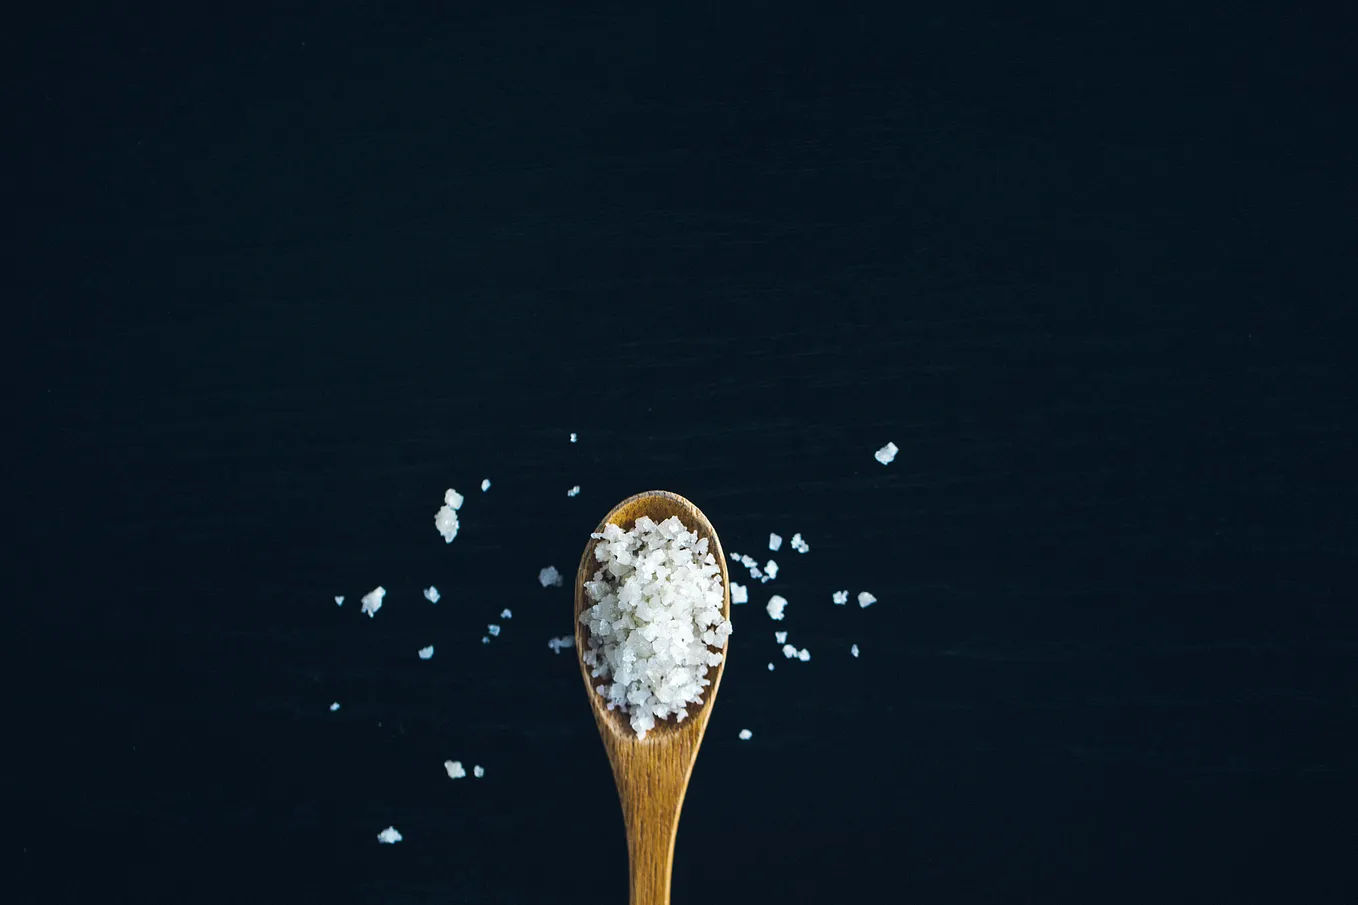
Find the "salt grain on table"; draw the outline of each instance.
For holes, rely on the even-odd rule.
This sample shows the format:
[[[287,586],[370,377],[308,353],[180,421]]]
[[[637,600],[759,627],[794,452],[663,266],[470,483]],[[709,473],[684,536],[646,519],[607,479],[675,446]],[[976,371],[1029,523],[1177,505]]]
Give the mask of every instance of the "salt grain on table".
[[[551,586],[561,586],[563,581],[562,576],[554,566],[549,566],[540,570],[538,577],[541,586],[545,588]]]
[[[793,549],[803,554],[809,551],[809,546],[799,533],[795,533],[790,543]]]
[[[782,542],[782,537],[775,533],[770,533],[769,538],[768,547],[770,551],[777,551],[780,549]]]
[[[338,595],[334,597],[336,605],[342,605],[344,601],[345,597],[342,595]]]
[[[789,644],[786,644],[781,648],[785,658],[795,658],[798,654],[797,648]]]
[[[860,653],[858,645],[856,643],[852,645],[850,651],[852,656],[856,658],[859,657],[859,653]]]
[[[483,493],[489,490],[491,486],[491,482],[489,478],[485,478],[481,483],[480,488]]]
[[[784,610],[787,604],[787,600],[779,595],[773,595],[766,606],[766,610],[771,618],[776,621],[781,621],[784,617]]]
[[[778,644],[782,644],[786,643],[788,633],[785,631],[775,632],[775,639]]]
[[[731,604],[746,604],[748,600],[748,593],[746,587],[737,583],[732,582],[730,588]]]
[[[573,636],[567,635],[556,638],[549,639],[548,645],[556,655],[565,649],[572,649],[574,646],[574,640]]]
[[[839,591],[835,591],[832,596],[833,602],[837,605],[843,605],[847,603],[849,591],[845,590],[841,590]]]
[[[384,587],[379,586],[363,597],[361,601],[361,612],[367,614],[371,619],[382,606],[384,597],[386,593]]]
[[[580,491],[580,485],[575,485],[569,490],[568,490],[566,495],[569,497],[575,497],[579,495]]]
[[[743,729],[739,732],[738,736],[740,740],[748,740],[752,738],[752,732],[747,729]]]
[[[432,603],[437,603],[441,596],[436,587],[432,585],[424,590],[424,596]]]
[[[380,843],[389,844],[393,844],[402,841],[403,837],[394,827],[390,826],[379,833],[377,837]]]
[[[497,624],[488,624],[488,634],[493,637],[499,637],[502,628]]]
[[[894,443],[888,442],[885,446],[877,450],[874,454],[874,458],[881,464],[886,465],[892,462],[896,456],[899,450]]]
[[[779,567],[775,560],[769,559],[765,565],[764,570],[768,579],[775,579],[779,571]]]
[[[335,712],[339,710],[341,705],[337,702],[335,702],[330,705],[329,709],[331,712]]]
[[[460,761],[449,760],[444,762],[444,766],[450,779],[455,779],[463,778],[467,775],[463,766]]]
[[[511,619],[513,614],[510,609],[506,608],[500,613],[500,618],[505,619]]]
[[[860,608],[865,608],[876,602],[878,600],[871,593],[864,591],[858,594],[857,598]]]
[[[458,533],[459,523],[457,512],[463,502],[463,497],[455,490],[450,488],[445,491],[445,504],[436,512],[435,523],[436,528],[444,538],[446,543],[451,543]]]
[[[484,777],[485,771],[481,766],[477,765],[473,767],[473,776],[478,779]]]
[[[573,443],[577,443],[577,433],[573,432],[569,436],[569,442]]]
[[[774,671],[775,667],[773,663],[769,661],[768,666],[768,670],[770,671]]]
[[[419,658],[423,660],[431,659],[434,654],[434,648],[432,645],[419,649],[418,654]]]
[[[803,648],[798,654],[798,659],[803,662],[807,662],[811,659],[811,655],[807,649]]]

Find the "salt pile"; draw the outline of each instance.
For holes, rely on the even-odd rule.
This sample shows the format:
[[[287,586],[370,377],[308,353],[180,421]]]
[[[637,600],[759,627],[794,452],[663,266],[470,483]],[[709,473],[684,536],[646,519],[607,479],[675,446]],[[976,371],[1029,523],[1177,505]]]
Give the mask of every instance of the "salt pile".
[[[432,585],[424,590],[424,596],[432,603],[437,603],[441,596],[436,587]]]
[[[460,761],[449,760],[444,762],[444,766],[450,779],[455,779],[463,778],[467,775],[463,766]]]
[[[418,653],[419,658],[423,660],[430,660],[434,654],[434,647],[431,645],[420,649]]]
[[[837,605],[843,605],[847,603],[848,599],[848,590],[841,590],[839,591],[835,591],[832,596],[833,602]]]
[[[389,844],[393,844],[402,841],[403,837],[394,827],[389,827],[380,832],[377,837],[380,843]]]
[[[795,533],[790,542],[791,547],[798,552],[803,554],[809,551],[809,546],[799,533]]]
[[[554,566],[548,566],[539,571],[538,579],[542,587],[557,586],[562,586],[562,576]]]
[[[878,600],[871,593],[864,591],[858,594],[857,598],[860,608],[865,608],[876,602]]]
[[[742,729],[739,733],[738,737],[742,740],[749,740],[752,736],[752,732],[747,729]]]
[[[574,640],[573,636],[567,635],[556,638],[549,639],[548,645],[555,654],[559,654],[562,650],[574,648]]]
[[[770,551],[777,551],[780,549],[782,542],[782,537],[775,533],[770,533],[768,547]]]
[[[776,621],[781,621],[784,617],[784,610],[787,604],[786,599],[779,595],[773,595],[766,606],[766,610],[771,618]]]
[[[708,538],[700,539],[673,516],[658,524],[643,515],[629,531],[610,523],[595,538],[594,554],[601,567],[584,586],[591,605],[579,618],[590,634],[583,660],[595,676],[609,680],[594,689],[606,699],[608,708],[630,713],[630,724],[640,739],[656,726],[656,719],[685,718],[688,703],[701,703],[708,668],[722,663],[723,654],[711,649],[724,647],[732,626],[722,615],[723,593],[720,569],[710,552]]]
[[[366,613],[371,619],[382,606],[384,597],[386,592],[383,587],[379,586],[363,597],[361,601],[361,612]]]
[[[463,497],[455,490],[450,488],[445,491],[445,504],[436,512],[435,523],[436,528],[443,537],[446,543],[451,543],[458,533],[459,525],[457,511],[463,503]]]
[[[896,456],[899,450],[894,443],[888,442],[885,446],[877,450],[874,454],[874,458],[881,464],[886,465],[892,462]]]
[[[739,604],[744,604],[748,602],[748,592],[745,586],[732,582],[730,588],[731,603],[734,605]]]

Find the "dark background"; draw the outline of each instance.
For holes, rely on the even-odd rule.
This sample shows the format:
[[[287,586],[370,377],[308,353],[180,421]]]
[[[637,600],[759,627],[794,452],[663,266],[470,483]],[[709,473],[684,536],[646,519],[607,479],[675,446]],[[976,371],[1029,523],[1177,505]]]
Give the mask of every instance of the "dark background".
[[[1355,281],[1352,17],[1217,4],[1046,4],[1020,11],[947,4],[856,10],[793,4],[449,9],[374,2],[301,9],[41,7],[5,35],[7,276],[15,553],[3,819],[6,902],[624,902],[627,862],[612,783],[573,662],[545,645],[569,629],[568,590],[537,587],[544,564],[571,573],[589,529],[623,495],[657,486],[686,494],[708,513],[729,549],[761,556],[768,531],[805,534],[811,553],[780,552],[781,574],[736,612],[730,663],[685,808],[674,877],[676,902],[1353,902],[1358,712],[1352,322]],[[431,521],[446,486],[465,492],[462,535],[447,547]],[[769,673],[775,626],[814,655]],[[376,619],[360,617],[357,598],[379,583],[390,592]],[[486,765],[485,780],[448,781],[444,759]],[[839,589],[874,591],[875,608],[833,607]],[[503,606],[516,614],[492,646],[478,641]],[[773,591],[791,600],[779,627],[760,610]],[[885,469],[870,454],[889,439],[903,450]],[[392,823],[406,841],[381,847],[374,835]]]

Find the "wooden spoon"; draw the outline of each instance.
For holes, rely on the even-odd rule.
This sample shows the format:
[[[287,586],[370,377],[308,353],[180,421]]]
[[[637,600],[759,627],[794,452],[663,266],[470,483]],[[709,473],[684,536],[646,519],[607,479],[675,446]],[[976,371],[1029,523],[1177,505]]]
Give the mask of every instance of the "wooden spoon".
[[[597,541],[591,538],[583,553],[575,584],[575,641],[578,660],[593,712],[611,763],[622,806],[629,850],[631,905],[669,905],[674,848],[680,812],[692,769],[709,719],[725,665],[726,645],[722,663],[709,669],[702,705],[689,704],[687,717],[681,722],[662,720],[639,741],[627,715],[617,710],[609,711],[595,687],[605,679],[592,677],[582,657],[588,641],[588,628],[580,622],[580,614],[590,606],[583,585],[600,567],[593,554]],[[594,533],[600,533],[609,522],[629,531],[639,517],[646,516],[658,523],[676,515],[688,530],[708,539],[708,550],[718,563],[723,587],[723,618],[730,619],[730,596],[726,559],[715,529],[699,509],[680,495],[663,491],[651,491],[624,499],[605,516]]]

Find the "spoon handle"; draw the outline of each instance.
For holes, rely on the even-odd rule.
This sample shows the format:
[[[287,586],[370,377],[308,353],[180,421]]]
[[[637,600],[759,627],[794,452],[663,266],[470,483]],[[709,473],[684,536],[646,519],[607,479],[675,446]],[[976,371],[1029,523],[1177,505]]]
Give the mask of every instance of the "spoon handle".
[[[669,905],[672,868],[677,830],[682,806],[696,750],[688,745],[681,744],[654,752],[656,756],[631,758],[619,765],[616,775],[628,841],[631,905]]]

